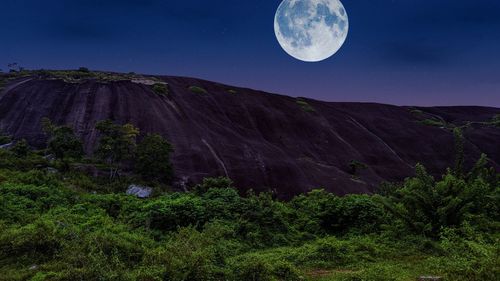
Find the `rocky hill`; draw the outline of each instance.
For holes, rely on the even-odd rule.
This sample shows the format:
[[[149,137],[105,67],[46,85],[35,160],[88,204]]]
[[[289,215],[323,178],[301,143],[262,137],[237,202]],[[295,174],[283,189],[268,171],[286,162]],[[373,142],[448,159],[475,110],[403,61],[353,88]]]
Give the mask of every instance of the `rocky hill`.
[[[302,98],[296,98],[229,86],[197,79],[176,77],[157,77],[106,73],[50,72],[37,72],[24,75],[0,75],[0,129],[18,138],[25,138],[34,146],[42,146],[45,140],[40,127],[40,119],[47,116],[56,123],[72,125],[85,143],[86,152],[91,153],[98,139],[94,126],[99,120],[110,119],[123,123],[130,122],[140,128],[142,132],[158,132],[166,138],[176,147],[172,159],[176,177],[175,187],[185,188],[207,176],[229,176],[240,189],[275,190],[283,198],[319,187],[338,194],[372,192],[379,182],[400,180],[411,175],[415,164],[421,162],[433,173],[441,173],[445,168],[453,165],[454,153],[453,126],[464,126],[466,163],[470,166],[483,152],[489,156],[494,167],[500,168],[500,130],[492,118],[500,112],[500,108],[474,107],[447,107],[417,108],[368,103],[343,103],[325,102]]]

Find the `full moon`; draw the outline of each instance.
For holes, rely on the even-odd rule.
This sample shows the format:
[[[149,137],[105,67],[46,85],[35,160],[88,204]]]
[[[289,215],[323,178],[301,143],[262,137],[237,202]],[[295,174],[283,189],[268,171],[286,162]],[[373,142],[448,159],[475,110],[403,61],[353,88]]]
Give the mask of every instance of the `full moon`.
[[[335,54],[345,42],[348,33],[349,25],[347,13],[342,3],[338,0],[284,0],[279,6],[275,16],[274,27],[277,39],[281,46],[288,54],[297,59],[308,62],[316,62],[324,60]]]

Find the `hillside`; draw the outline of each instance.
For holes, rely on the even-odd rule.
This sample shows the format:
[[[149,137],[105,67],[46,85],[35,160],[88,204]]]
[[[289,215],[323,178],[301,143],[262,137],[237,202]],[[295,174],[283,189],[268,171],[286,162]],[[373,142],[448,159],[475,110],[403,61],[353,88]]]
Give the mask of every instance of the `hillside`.
[[[454,163],[454,140],[452,128],[472,122],[464,128],[466,164],[470,166],[483,153],[487,154],[496,168],[500,168],[500,128],[493,126],[493,117],[500,113],[500,109],[483,107],[449,107],[415,108],[365,103],[337,103],[295,98],[224,85],[199,79],[175,77],[157,77],[117,74],[83,75],[75,77],[74,73],[53,74],[33,72],[27,75],[1,75],[4,86],[0,96],[0,129],[19,139],[26,138],[33,146],[42,146],[45,140],[40,127],[40,119],[47,116],[56,123],[72,125],[84,141],[86,152],[91,153],[98,137],[94,127],[96,122],[106,119],[132,123],[145,132],[158,132],[168,139],[176,149],[171,159],[175,170],[175,186],[181,190],[208,176],[229,176],[239,189],[274,190],[284,198],[320,187],[337,194],[372,192],[379,182],[400,180],[412,174],[416,163],[423,163],[431,173],[438,174]],[[155,93],[153,84],[167,85],[168,95]]]

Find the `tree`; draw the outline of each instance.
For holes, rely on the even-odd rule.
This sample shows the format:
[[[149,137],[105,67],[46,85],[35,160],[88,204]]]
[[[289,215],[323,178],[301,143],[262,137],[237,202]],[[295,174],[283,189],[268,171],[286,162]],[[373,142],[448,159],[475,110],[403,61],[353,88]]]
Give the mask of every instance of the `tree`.
[[[48,137],[47,146],[49,151],[54,154],[55,158],[61,161],[63,166],[63,170],[69,170],[69,163],[75,160],[78,160],[82,158],[84,154],[82,141],[76,136],[72,128],[67,126],[56,126],[47,118],[42,118],[42,128]]]
[[[455,128],[454,130],[455,146],[455,167],[454,172],[455,176],[459,177],[463,177],[464,171],[464,137],[461,129],[459,128]]]
[[[9,72],[13,73],[14,72],[18,72],[20,71],[18,63],[14,62],[12,63],[10,63],[7,65],[9,69]]]
[[[134,153],[136,145],[136,138],[139,133],[139,130],[131,124],[120,125],[114,123],[110,120],[105,120],[97,123],[95,127],[101,134],[98,147],[95,154],[102,160],[109,164],[110,168],[110,179],[113,179],[118,173],[120,168],[120,164],[122,161],[131,159]]]
[[[167,181],[171,179],[172,175],[172,169],[169,158],[170,154],[173,150],[171,144],[158,134],[148,134],[139,144],[136,151],[135,168],[136,172],[148,180],[163,181]]]

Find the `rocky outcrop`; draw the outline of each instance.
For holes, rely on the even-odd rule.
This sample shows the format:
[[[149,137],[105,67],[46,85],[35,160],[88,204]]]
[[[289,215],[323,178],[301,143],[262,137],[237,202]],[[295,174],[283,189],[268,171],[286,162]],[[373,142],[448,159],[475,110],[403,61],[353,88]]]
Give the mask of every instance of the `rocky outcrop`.
[[[500,129],[482,123],[500,113],[500,109],[483,107],[413,108],[367,103],[337,103],[295,98],[234,87],[196,79],[175,77],[157,77],[168,86],[168,96],[156,95],[150,85],[129,80],[104,82],[89,79],[76,83],[30,77],[11,81],[0,95],[0,128],[16,138],[26,138],[33,145],[42,146],[45,140],[40,127],[40,119],[47,116],[56,123],[72,125],[85,143],[86,152],[91,153],[98,139],[98,133],[93,129],[96,122],[106,119],[132,123],[145,132],[159,132],[172,143],[175,149],[172,159],[176,177],[175,182],[189,186],[208,176],[230,176],[240,189],[275,190],[282,199],[316,188],[322,188],[338,194],[373,192],[376,185],[382,181],[400,180],[412,174],[414,165],[419,162],[425,164],[432,173],[439,173],[453,164],[454,156],[453,134],[447,126],[451,123],[462,124],[467,121],[473,121],[465,131],[466,138],[465,149],[467,165],[471,165],[483,152],[488,154],[497,169],[500,162]],[[443,126],[424,125],[426,119],[438,120]],[[363,168],[353,170],[352,162],[364,164]],[[192,85],[205,91],[194,91]]]

